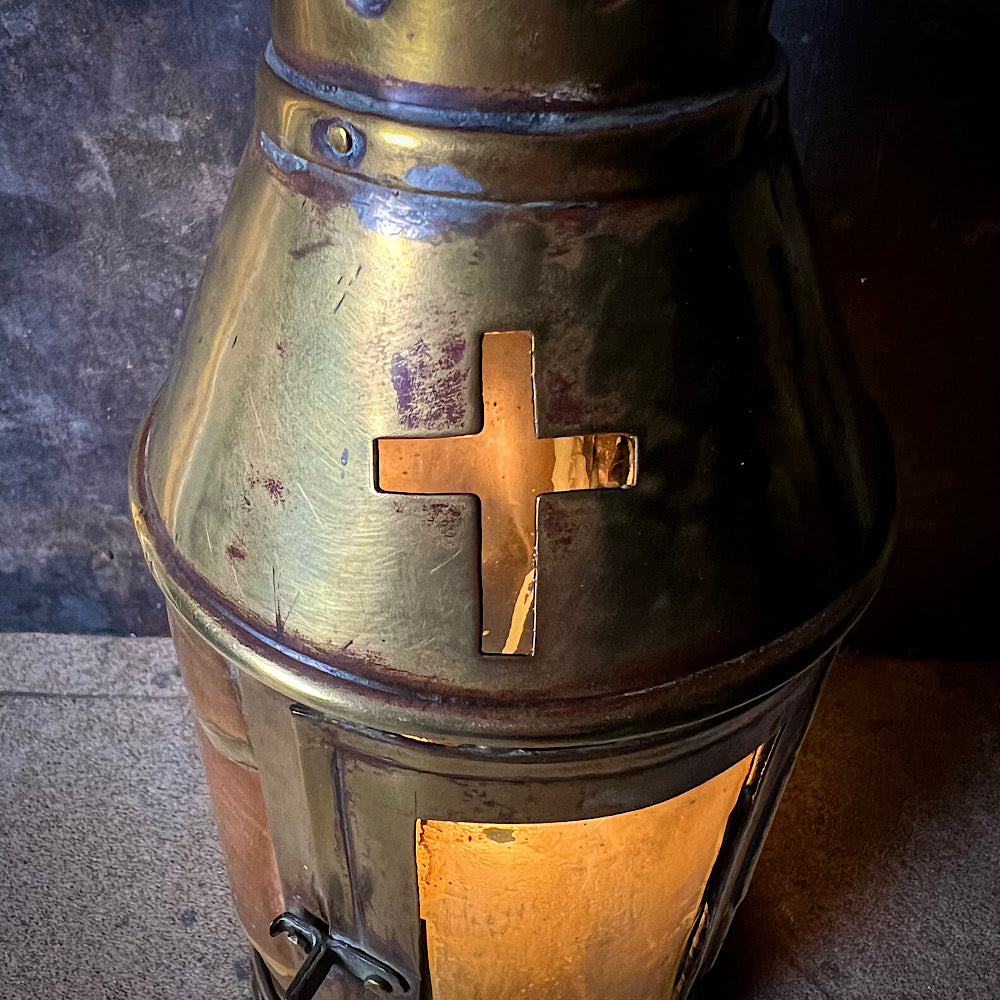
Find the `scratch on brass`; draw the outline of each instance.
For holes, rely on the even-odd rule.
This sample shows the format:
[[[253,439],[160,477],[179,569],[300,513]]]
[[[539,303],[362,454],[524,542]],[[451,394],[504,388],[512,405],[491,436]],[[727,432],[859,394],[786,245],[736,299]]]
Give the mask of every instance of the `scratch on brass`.
[[[438,564],[428,571],[428,575],[432,575],[456,559],[461,554],[462,550],[458,549],[450,556]]]
[[[313,504],[300,483],[296,483],[296,487],[302,496],[314,517],[318,523],[322,523]]]
[[[310,255],[328,247],[333,246],[333,241],[327,238],[315,241],[300,247],[289,249],[289,255],[296,260],[301,260]]]
[[[271,573],[274,604],[275,630],[279,638],[284,635],[289,620],[302,591],[298,591],[286,613],[282,611],[280,592],[280,586],[278,580],[276,567],[272,565]]]

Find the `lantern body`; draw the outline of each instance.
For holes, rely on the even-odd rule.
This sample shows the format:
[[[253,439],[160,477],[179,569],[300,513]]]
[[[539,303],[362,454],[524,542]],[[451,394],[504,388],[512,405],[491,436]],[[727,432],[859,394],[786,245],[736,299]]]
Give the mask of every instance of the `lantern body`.
[[[405,996],[473,1000],[682,997],[714,957],[746,883],[836,646],[872,596],[882,569],[892,510],[891,460],[879,424],[824,310],[809,253],[784,115],[784,66],[755,7],[665,13],[653,0],[568,12],[558,3],[435,6],[298,0],[274,5],[275,40],[259,70],[257,120],[171,374],[138,436],[131,475],[136,521],[150,565],[166,595],[240,917],[255,951],[258,994],[302,996],[303,934],[271,937],[271,921],[284,911],[315,922],[333,967],[313,984],[319,997]],[[642,21],[687,34],[684,56],[663,62],[662,31],[636,32]]]

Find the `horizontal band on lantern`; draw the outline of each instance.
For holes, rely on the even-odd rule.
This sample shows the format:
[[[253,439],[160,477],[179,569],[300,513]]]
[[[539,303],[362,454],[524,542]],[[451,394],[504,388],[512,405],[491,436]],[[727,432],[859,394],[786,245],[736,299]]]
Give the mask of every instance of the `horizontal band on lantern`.
[[[707,82],[741,80],[756,63],[767,40],[767,0],[728,0],[720,6],[701,3],[666,3],[661,0],[519,0],[513,3],[486,3],[467,0],[416,2],[401,0],[282,0],[271,5],[271,26],[275,47],[286,61],[314,80],[397,101],[437,106],[493,109],[611,107],[699,91]]]
[[[282,153],[392,187],[444,196],[503,201],[604,199],[690,187],[695,179],[738,163],[755,162],[770,139],[782,131],[787,62],[775,43],[766,73],[744,86],[713,94],[604,111],[506,113],[441,109],[379,100],[344,88],[319,84],[291,68],[269,47],[257,76],[257,130],[268,135]]]
[[[156,412],[155,402],[136,441],[130,461],[130,485],[133,514],[145,555],[158,585],[175,608],[208,643],[241,669],[300,704],[337,718],[342,723],[468,749],[579,747],[620,744],[694,727],[765,698],[803,673],[834,647],[862,614],[876,592],[891,547],[895,507],[879,512],[866,568],[849,588],[801,625],[741,656],[692,670],[689,674],[638,689],[568,698],[537,696],[512,700],[489,692],[433,688],[391,666],[385,672],[348,653],[304,649],[292,636],[234,606],[187,561],[167,531],[149,487],[146,466],[147,443]],[[885,427],[878,423],[885,456],[891,456]],[[890,457],[884,475],[892,476]]]
[[[301,92],[343,109],[427,127],[501,131],[515,134],[565,132],[584,132],[614,128],[640,127],[682,117],[700,116],[710,109],[717,113],[725,113],[734,101],[781,86],[787,73],[787,64],[777,43],[772,42],[772,53],[767,71],[758,79],[748,81],[744,86],[731,88],[716,94],[701,95],[613,108],[572,111],[490,111],[432,106],[384,100],[342,87],[318,82],[294,69],[277,54],[272,43],[267,46],[264,59],[273,72]]]

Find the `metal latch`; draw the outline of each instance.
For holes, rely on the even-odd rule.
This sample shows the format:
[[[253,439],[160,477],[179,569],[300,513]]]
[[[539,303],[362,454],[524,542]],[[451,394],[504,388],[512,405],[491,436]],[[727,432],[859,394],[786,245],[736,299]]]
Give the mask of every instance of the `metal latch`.
[[[285,993],[285,1000],[311,1000],[334,967],[364,984],[376,996],[402,996],[409,992],[409,986],[402,976],[383,962],[367,953],[341,936],[331,933],[323,921],[309,913],[301,914],[285,912],[274,919],[270,927],[271,937],[284,933],[306,952],[306,959]]]

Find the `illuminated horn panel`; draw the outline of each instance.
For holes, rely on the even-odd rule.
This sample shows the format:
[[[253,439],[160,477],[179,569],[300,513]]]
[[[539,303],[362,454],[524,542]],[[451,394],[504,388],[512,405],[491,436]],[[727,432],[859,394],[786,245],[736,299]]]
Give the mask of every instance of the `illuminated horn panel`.
[[[662,803],[622,814],[570,822],[509,824],[426,821],[417,823],[417,854],[421,916],[426,925],[427,949],[434,1000],[495,1000],[499,998],[542,997],[564,1000],[652,1000],[670,995],[734,806],[751,770],[753,754],[695,788]]]

